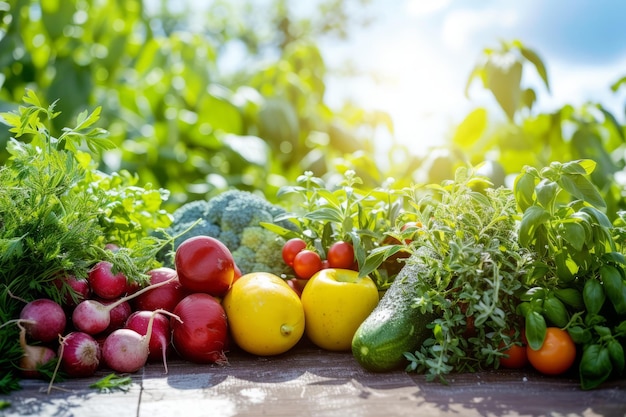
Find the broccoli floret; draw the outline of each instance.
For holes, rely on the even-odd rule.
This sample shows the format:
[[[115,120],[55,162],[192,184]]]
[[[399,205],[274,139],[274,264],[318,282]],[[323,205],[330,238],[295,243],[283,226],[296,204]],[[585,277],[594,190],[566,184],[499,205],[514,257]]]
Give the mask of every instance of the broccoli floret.
[[[257,272],[270,272],[279,275],[285,272],[287,268],[282,259],[281,251],[284,240],[274,232],[270,231],[259,225],[260,222],[273,223],[275,217],[286,212],[283,208],[270,202],[262,197],[247,191],[237,190],[228,190],[208,200],[194,201],[183,205],[173,213],[173,221],[167,231],[170,236],[175,236],[191,226],[195,221],[202,220],[188,232],[178,238],[174,244],[174,250],[187,238],[199,235],[206,235],[216,238],[226,245],[232,253],[236,263],[242,273]],[[296,231],[296,226],[288,221],[275,222],[285,228]]]

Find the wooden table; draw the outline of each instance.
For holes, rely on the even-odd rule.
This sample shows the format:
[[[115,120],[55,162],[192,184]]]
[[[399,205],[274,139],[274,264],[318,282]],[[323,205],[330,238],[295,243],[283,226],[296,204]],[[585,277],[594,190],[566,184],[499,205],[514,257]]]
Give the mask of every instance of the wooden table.
[[[48,385],[45,381],[23,380],[22,389],[0,399],[9,401],[12,406],[0,411],[2,417],[28,416],[83,417],[158,417],[305,416],[420,416],[488,417],[503,416],[621,416],[626,416],[626,379],[610,381],[594,391],[583,391],[574,377],[544,377],[529,369],[524,371],[499,370],[469,374],[450,375],[450,385],[426,381],[424,376],[402,371],[380,374],[367,372],[358,365],[350,353],[327,352],[304,343],[284,355],[268,358],[252,356],[241,352],[229,352],[229,365],[199,365],[173,359],[169,364],[169,374],[164,374],[163,364],[149,364],[132,376],[133,383],[127,392],[117,391],[102,393],[90,388],[90,384],[111,372],[104,369],[92,378],[69,380],[57,383],[50,394],[45,393]]]

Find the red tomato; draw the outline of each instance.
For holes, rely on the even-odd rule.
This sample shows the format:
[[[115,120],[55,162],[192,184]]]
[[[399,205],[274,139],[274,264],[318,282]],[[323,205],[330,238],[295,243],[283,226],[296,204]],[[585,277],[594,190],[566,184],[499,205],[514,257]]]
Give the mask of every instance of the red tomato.
[[[330,267],[333,268],[352,269],[354,262],[354,250],[353,246],[349,243],[344,241],[337,241],[330,246],[328,250],[327,257],[328,262]]]
[[[292,238],[286,242],[283,246],[282,251],[282,256],[285,263],[289,266],[293,266],[295,256],[301,251],[306,248],[306,243],[303,239],[297,238]]]
[[[183,288],[193,292],[205,293],[217,297],[224,296],[232,284],[235,273],[235,264],[232,254],[224,244],[215,238],[207,236],[197,236],[185,240],[177,249],[175,253],[175,268],[178,274],[179,281]]]
[[[314,274],[322,269],[322,261],[318,253],[311,250],[306,249],[301,251],[295,256],[293,266],[295,272],[297,276],[301,279],[307,279],[311,278]]]
[[[503,353],[508,356],[500,358],[500,365],[506,368],[515,369],[519,369],[524,367],[528,364],[527,347],[522,345],[516,345],[514,344],[508,349],[503,352]]]
[[[530,348],[527,349],[528,360],[535,369],[540,372],[547,375],[558,375],[567,371],[574,363],[576,356],[576,346],[568,332],[559,328],[553,327],[548,327],[546,333],[543,345],[537,350]]]

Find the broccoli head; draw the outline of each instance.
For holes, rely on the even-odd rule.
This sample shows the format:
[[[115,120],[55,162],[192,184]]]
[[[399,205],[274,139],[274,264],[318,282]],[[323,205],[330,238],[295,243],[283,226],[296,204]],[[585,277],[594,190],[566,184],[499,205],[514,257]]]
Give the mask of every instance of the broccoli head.
[[[276,216],[286,213],[283,208],[273,204],[261,196],[242,190],[228,190],[208,200],[200,200],[187,203],[178,208],[173,214],[173,222],[166,231],[171,236],[178,236],[174,243],[174,251],[185,239],[199,235],[206,235],[216,238],[226,245],[232,253],[236,263],[243,274],[251,272],[270,272],[280,276],[287,268],[282,259],[282,247],[285,241],[282,237],[260,225],[261,222],[274,223],[286,229],[297,230],[295,225],[287,220],[281,221],[275,221]]]

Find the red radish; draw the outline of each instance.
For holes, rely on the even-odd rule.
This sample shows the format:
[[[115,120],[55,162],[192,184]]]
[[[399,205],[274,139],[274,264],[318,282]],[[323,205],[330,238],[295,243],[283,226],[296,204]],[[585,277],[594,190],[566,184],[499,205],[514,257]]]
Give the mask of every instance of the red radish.
[[[22,309],[19,317],[22,321],[28,336],[34,340],[46,343],[55,340],[64,332],[66,325],[66,316],[65,312],[61,306],[53,300],[42,298],[27,303]]]
[[[71,377],[83,377],[92,376],[97,370],[100,364],[101,358],[101,348],[97,341],[91,336],[86,333],[74,331],[61,338],[61,342],[58,350],[58,354],[61,362],[60,366],[67,375]]]
[[[151,315],[148,325],[146,335],[141,335],[136,331],[126,328],[118,329],[111,333],[105,340],[102,347],[102,355],[105,362],[114,372],[132,373],[137,371],[146,364],[149,354],[149,343],[152,333],[154,318],[160,313],[168,314],[175,320],[179,318],[164,310],[155,310]]]
[[[110,311],[119,305],[132,299],[137,296],[160,286],[166,285],[171,281],[163,281],[163,282],[148,286],[140,290],[133,294],[118,299],[110,304],[106,305],[96,300],[85,300],[77,305],[72,314],[72,321],[77,330],[82,331],[91,335],[95,335],[104,331],[109,327],[111,320]]]
[[[198,363],[227,363],[225,352],[228,346],[228,328],[226,314],[221,304],[213,297],[204,293],[194,293],[184,298],[176,307],[173,313],[181,319],[181,321],[171,320],[172,336],[172,342],[175,349],[181,358]]]
[[[91,289],[88,281],[84,278],[78,278],[73,275],[63,275],[55,280],[55,284],[60,290],[65,283],[70,287],[63,300],[63,306],[72,308],[76,306],[78,302],[79,302],[90,297],[91,293]]]
[[[182,286],[174,269],[166,267],[160,267],[147,272],[150,277],[150,284],[155,284],[166,280],[173,279],[169,284],[149,291],[137,297],[133,300],[133,306],[136,311],[143,311],[141,310],[152,311],[158,309],[163,309],[171,312],[176,306],[188,293]]]
[[[170,321],[164,314],[157,314],[154,318],[152,333],[149,342],[149,352],[148,361],[155,361],[161,359],[164,365],[165,373],[168,374],[167,360],[170,344]],[[130,315],[124,327],[135,331],[141,335],[146,335],[150,320],[153,315],[152,311],[142,310],[144,311],[136,311]]]
[[[105,299],[115,299],[121,296],[126,292],[127,286],[127,279],[125,275],[121,273],[113,274],[112,270],[113,266],[109,261],[101,261],[96,264],[89,273],[88,279],[93,292],[98,296]]]
[[[27,344],[26,339],[26,329],[22,324],[22,322],[27,324],[27,321],[18,320],[16,325],[20,328],[19,341],[20,345],[24,352],[19,362],[20,371],[23,377],[28,378],[38,378],[42,376],[37,368],[56,358],[56,353],[51,348],[44,346],[32,346]]]
[[[127,319],[132,314],[133,310],[129,302],[126,301],[119,304],[109,311],[110,319],[110,323],[108,327],[102,332],[106,333],[110,333],[115,330],[124,327]],[[101,303],[106,306],[114,303],[115,301],[110,300],[96,299]]]

